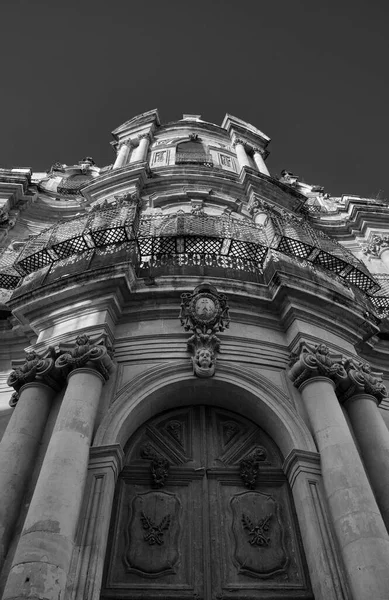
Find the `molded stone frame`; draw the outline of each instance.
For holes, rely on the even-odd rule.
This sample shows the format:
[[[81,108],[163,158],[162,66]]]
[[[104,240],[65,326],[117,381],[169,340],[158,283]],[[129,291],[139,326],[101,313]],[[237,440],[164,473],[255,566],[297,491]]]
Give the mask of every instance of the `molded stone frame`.
[[[239,366],[221,365],[216,376],[211,380],[194,380],[185,363],[179,364],[157,365],[131,381],[123,388],[100,425],[95,437],[89,465],[89,480],[91,484],[86,486],[82,521],[80,528],[79,546],[75,548],[68,590],[69,597],[73,600],[97,600],[103,575],[104,561],[113,502],[114,484],[121,469],[122,449],[129,438],[142,424],[153,416],[177,405],[178,393],[184,404],[207,404],[235,411],[239,397],[239,412],[256,423],[272,437],[285,457],[284,470],[290,482],[314,595],[316,600],[351,600],[347,581],[330,520],[323,490],[319,459],[313,439],[306,425],[295,411],[286,395],[268,379],[250,369]]]

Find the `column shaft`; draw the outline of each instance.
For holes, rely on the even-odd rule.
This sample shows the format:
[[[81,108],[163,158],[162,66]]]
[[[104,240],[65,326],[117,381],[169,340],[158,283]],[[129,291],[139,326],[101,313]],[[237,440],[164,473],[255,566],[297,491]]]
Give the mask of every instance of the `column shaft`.
[[[68,570],[70,563],[87,474],[89,450],[100,395],[104,379],[97,371],[87,368],[81,368],[70,372],[68,385],[36,486],[7,582],[3,599],[26,598],[44,600],[63,600]]]
[[[244,166],[251,167],[250,162],[245,149],[244,142],[242,141],[236,141],[235,144],[235,148],[239,165],[241,170]]]
[[[362,458],[386,526],[389,532],[389,431],[378,408],[376,398],[368,394],[359,394],[350,398],[345,404],[356,439],[361,451]]]
[[[32,382],[23,386],[20,391],[20,396],[0,444],[0,568],[3,563],[8,547],[14,526],[18,517],[23,496],[27,482],[32,471],[51,406],[51,402],[55,394],[52,388],[40,382]]]
[[[122,142],[119,148],[117,155],[116,160],[113,166],[113,169],[117,169],[123,167],[127,163],[130,150],[130,143],[128,142]]]
[[[270,174],[265,163],[263,158],[261,152],[255,149],[253,154],[253,158],[255,163],[257,167],[260,172],[269,176],[270,176]]]
[[[381,251],[379,256],[381,260],[387,269],[389,269],[389,248],[385,248],[385,249]]]
[[[145,134],[141,136],[140,137],[139,144],[134,153],[134,157],[131,162],[141,161],[143,162],[147,160],[147,155],[150,141],[150,137],[149,134]]]
[[[336,534],[341,548],[353,595],[353,600],[365,600],[370,597],[376,600],[387,600],[389,587],[389,538],[359,455],[335,393],[332,381],[324,377],[315,377],[299,386],[320,454],[324,486]]]

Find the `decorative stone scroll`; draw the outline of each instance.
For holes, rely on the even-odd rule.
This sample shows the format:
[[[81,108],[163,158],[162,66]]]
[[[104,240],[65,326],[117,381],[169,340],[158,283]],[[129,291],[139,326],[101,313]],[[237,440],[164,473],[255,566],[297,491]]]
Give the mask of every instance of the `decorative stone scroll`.
[[[88,335],[82,334],[75,339],[75,347],[71,348],[69,352],[64,352],[56,361],[56,367],[67,374],[72,370],[83,367],[89,367],[94,368],[101,373],[106,380],[109,380],[109,375],[113,367],[113,357],[114,351],[112,347],[101,342],[97,345],[93,343]]]
[[[344,401],[355,395],[363,393],[373,396],[380,402],[387,396],[387,391],[382,379],[382,373],[372,372],[370,364],[365,362],[357,362],[353,359],[346,359],[344,364],[347,374],[347,380],[343,382],[339,385],[339,394]]]
[[[347,380],[347,374],[343,365],[343,357],[339,354],[331,353],[328,347],[324,344],[319,344],[314,346],[302,341],[297,352],[291,354],[290,361],[291,368],[289,372],[289,378],[294,382],[295,387],[299,387],[302,383],[311,378],[317,376],[324,376],[329,378],[337,383],[342,380]]]
[[[365,255],[374,257],[378,258],[381,251],[389,247],[389,235],[374,235],[371,239],[367,244],[362,245],[362,251]]]
[[[372,372],[370,364],[366,362],[353,359],[346,358],[339,354],[331,353],[325,344],[319,344],[313,347],[303,341],[297,352],[291,355],[289,377],[297,388],[305,381],[316,376],[324,376],[334,381],[336,385],[335,390],[338,397],[342,402],[355,395],[364,393],[374,396],[380,403],[387,395],[387,391],[382,379],[382,373]]]
[[[26,353],[26,357],[24,363],[14,369],[9,376],[7,382],[9,386],[14,388],[17,395],[13,394],[10,401],[10,407],[16,406],[20,389],[25,384],[39,381],[58,391],[61,387],[63,379],[62,374],[56,367],[55,360],[58,355],[53,347],[48,347],[47,356],[40,355],[33,350]]]
[[[187,342],[187,348],[191,355],[194,375],[202,378],[211,377],[215,374],[216,362],[216,355],[220,350],[220,340],[216,334],[229,327],[229,309],[226,296],[217,292],[216,288],[207,283],[196,287],[192,293],[185,293],[181,295],[181,311],[179,317],[185,331],[193,331],[192,335]]]

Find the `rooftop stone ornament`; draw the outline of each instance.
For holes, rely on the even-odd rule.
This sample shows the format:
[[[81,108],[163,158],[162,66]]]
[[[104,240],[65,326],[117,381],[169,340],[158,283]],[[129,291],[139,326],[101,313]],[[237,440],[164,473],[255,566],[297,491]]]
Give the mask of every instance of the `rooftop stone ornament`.
[[[193,367],[193,373],[200,378],[212,377],[215,372],[217,354],[220,350],[220,340],[216,334],[229,327],[229,309],[226,296],[217,292],[216,288],[206,283],[196,287],[192,293],[185,293],[181,295],[181,311],[179,317],[185,331],[191,331],[192,335],[187,342],[187,348],[190,353]]]

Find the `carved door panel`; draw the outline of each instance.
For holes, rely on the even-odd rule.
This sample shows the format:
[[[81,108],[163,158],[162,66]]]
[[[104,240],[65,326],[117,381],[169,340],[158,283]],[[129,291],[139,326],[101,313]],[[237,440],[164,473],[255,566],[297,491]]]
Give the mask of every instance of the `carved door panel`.
[[[129,440],[125,467],[118,482],[102,598],[163,600],[246,600],[286,598],[295,600],[312,597],[302,554],[289,488],[281,467],[281,456],[273,441],[257,426],[235,414],[216,408],[196,406],[170,412],[156,417]]]

